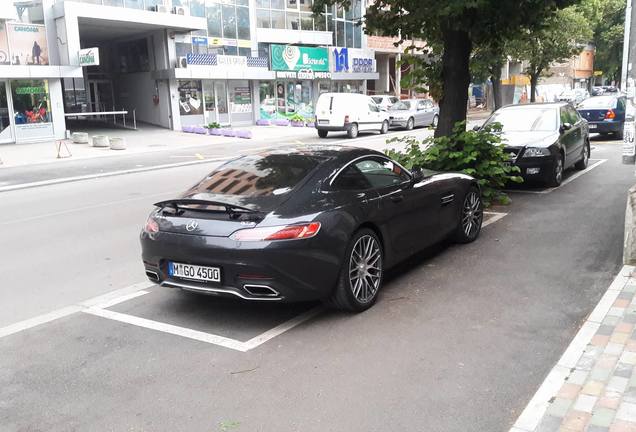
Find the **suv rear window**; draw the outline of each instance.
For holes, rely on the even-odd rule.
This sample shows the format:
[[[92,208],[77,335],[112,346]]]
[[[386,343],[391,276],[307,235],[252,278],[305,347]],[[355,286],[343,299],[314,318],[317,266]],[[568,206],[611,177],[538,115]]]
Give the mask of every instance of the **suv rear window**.
[[[259,197],[285,194],[290,191],[325,159],[314,155],[305,155],[301,153],[273,152],[271,153],[245,156],[229,162],[219,167],[189,191],[188,195],[201,193],[229,195],[252,197]]]

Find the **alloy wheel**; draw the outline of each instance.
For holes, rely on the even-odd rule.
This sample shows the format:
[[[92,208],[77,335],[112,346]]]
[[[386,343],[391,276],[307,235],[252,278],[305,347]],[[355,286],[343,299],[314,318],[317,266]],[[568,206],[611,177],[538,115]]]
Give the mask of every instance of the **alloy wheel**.
[[[558,157],[556,161],[555,172],[555,182],[556,184],[560,184],[562,180],[563,174],[563,162],[562,157]]]
[[[432,123],[432,127],[435,128],[437,128],[438,122],[439,119],[437,115],[435,116],[434,117]]]
[[[414,128],[414,122],[413,118],[409,118],[407,122],[407,124],[406,129],[410,130]]]
[[[380,285],[382,274],[382,256],[380,247],[375,238],[369,235],[364,235],[358,239],[353,248],[351,253],[349,265],[349,280],[352,293],[356,300],[362,303],[366,303],[372,300],[375,296]]]
[[[462,216],[462,228],[466,237],[468,238],[472,238],[478,233],[481,226],[483,215],[481,204],[481,199],[479,195],[476,191],[471,191],[466,197],[464,201]]]

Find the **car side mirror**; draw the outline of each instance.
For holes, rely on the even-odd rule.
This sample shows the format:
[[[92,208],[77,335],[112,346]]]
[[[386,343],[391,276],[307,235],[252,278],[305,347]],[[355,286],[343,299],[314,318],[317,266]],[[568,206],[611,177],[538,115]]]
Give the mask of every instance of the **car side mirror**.
[[[416,168],[411,171],[412,179],[413,183],[417,183],[424,179],[425,177],[424,173],[421,168]]]
[[[562,133],[566,131],[571,129],[572,128],[572,124],[566,122],[561,125],[561,131]]]

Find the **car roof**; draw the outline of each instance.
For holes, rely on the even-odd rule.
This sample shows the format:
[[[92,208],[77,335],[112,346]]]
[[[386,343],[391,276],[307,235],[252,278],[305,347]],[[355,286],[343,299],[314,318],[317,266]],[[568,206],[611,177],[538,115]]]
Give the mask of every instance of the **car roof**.
[[[383,153],[371,149],[349,146],[344,146],[325,144],[308,144],[306,145],[295,145],[276,147],[259,152],[258,155],[263,156],[274,153],[278,154],[301,155],[313,156],[328,159],[346,159],[353,158],[368,154],[379,155],[383,155]]]

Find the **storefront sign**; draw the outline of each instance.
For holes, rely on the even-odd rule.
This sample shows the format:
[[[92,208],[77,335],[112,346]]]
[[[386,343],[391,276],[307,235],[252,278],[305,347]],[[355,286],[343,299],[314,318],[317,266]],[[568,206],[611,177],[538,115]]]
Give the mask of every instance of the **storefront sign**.
[[[79,50],[79,66],[99,66],[99,49],[95,47],[96,48],[91,48],[83,49]]]
[[[217,66],[237,68],[243,68],[247,67],[247,57],[243,56],[216,55]]]
[[[191,39],[192,44],[195,45],[202,45],[207,46],[208,42],[207,37],[205,37],[193,36]]]
[[[11,58],[11,64],[30,65],[49,65],[49,56],[45,30],[45,25],[16,23],[11,22],[6,24]]]
[[[47,92],[45,87],[41,86],[38,86],[34,87],[18,87],[15,89],[15,93],[19,95],[25,95],[46,94]]]
[[[322,48],[301,46],[281,45],[271,45],[271,52],[272,70],[277,71],[292,71],[309,70],[315,72],[329,72],[329,67],[328,49]]]
[[[331,79],[332,76],[330,72],[316,72],[312,70],[301,70],[297,71],[276,71],[276,78],[287,79],[314,80],[315,79]]]
[[[342,73],[346,72],[353,73],[372,73],[376,72],[376,63],[373,51],[370,50],[334,47],[332,50],[333,60],[332,67],[332,71]]]

